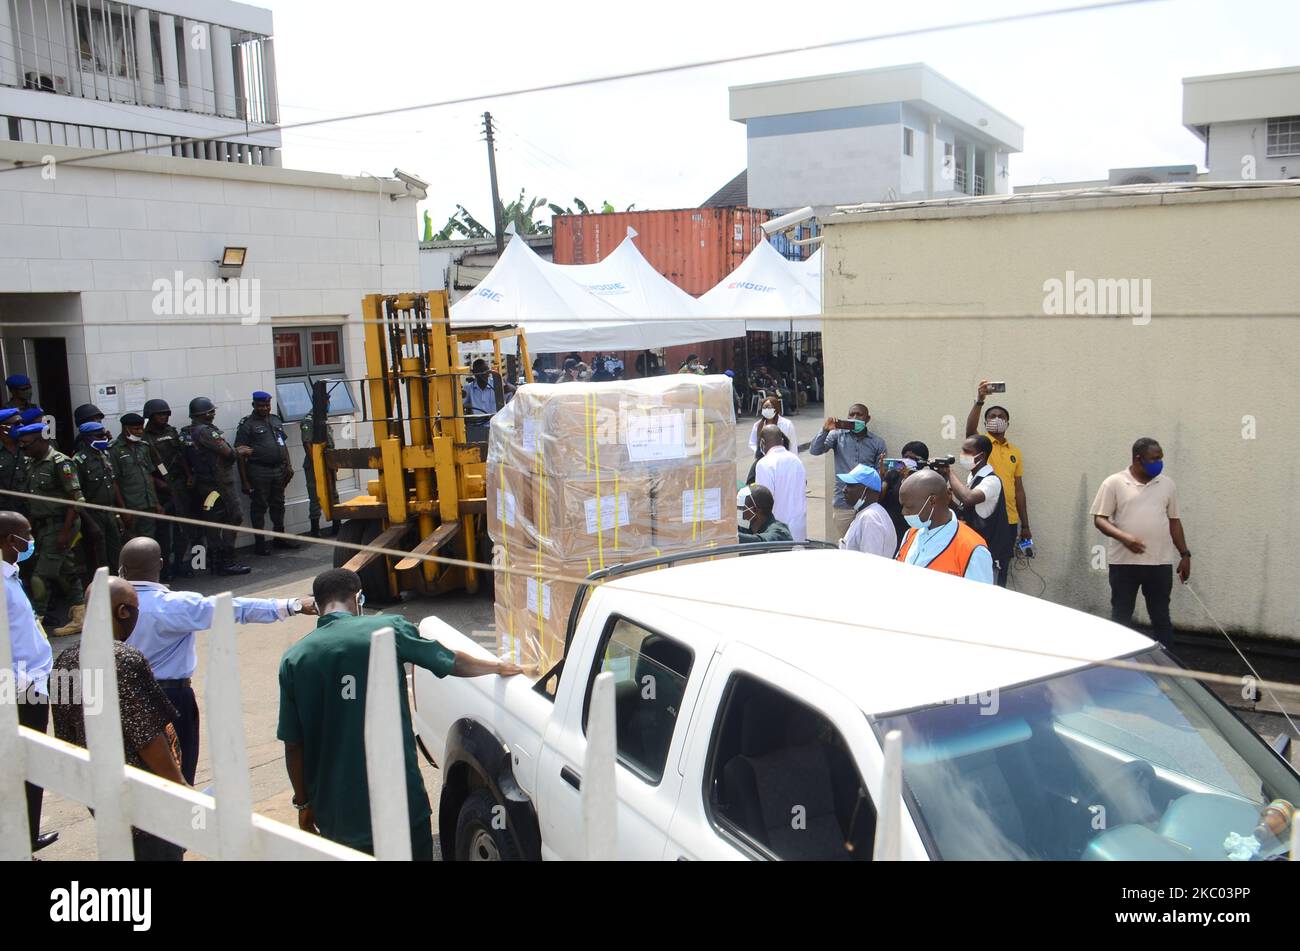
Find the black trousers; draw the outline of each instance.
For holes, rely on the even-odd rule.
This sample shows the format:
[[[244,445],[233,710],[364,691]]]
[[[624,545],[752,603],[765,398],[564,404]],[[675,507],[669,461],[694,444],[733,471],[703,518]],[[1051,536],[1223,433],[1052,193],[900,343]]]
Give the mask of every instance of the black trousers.
[[[200,734],[200,715],[195,693],[189,683],[183,684],[177,681],[161,681],[160,686],[179,714],[178,719],[174,722],[181,754],[181,771],[187,783],[193,786],[199,754]]]
[[[1109,566],[1112,620],[1131,627],[1138,591],[1141,590],[1151,619],[1154,637],[1166,648],[1172,648],[1173,630],[1169,608],[1173,582],[1173,568],[1169,565],[1136,565],[1122,564]]]
[[[269,467],[250,462],[247,466],[247,473],[251,491],[250,523],[253,528],[264,528],[265,515],[269,512],[272,528],[283,532],[285,510],[284,487],[285,483],[283,466]]]
[[[24,702],[17,704],[20,725],[43,734],[47,731],[49,716],[49,707],[47,697],[38,696],[29,690],[24,693],[22,698]],[[39,831],[43,797],[43,789],[30,783],[25,783],[31,849],[35,850],[36,842]]]

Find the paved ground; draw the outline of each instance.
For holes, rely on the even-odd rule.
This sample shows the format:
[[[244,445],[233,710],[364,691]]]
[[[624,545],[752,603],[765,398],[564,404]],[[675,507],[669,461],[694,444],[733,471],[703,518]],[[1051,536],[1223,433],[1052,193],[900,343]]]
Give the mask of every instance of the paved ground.
[[[245,734],[251,768],[254,806],[259,813],[293,825],[296,821],[280,743],[275,739],[278,706],[277,663],[285,650],[314,626],[312,618],[294,618],[280,624],[244,626],[240,632],[240,671]],[[245,552],[253,573],[239,578],[196,577],[183,586],[209,595],[229,590],[240,596],[279,597],[308,594],[313,576],[332,564],[332,548],[304,541],[303,549],[261,558]],[[44,860],[92,859],[96,856],[93,822],[84,806],[47,793],[42,827],[60,832],[60,841],[40,854]],[[487,593],[416,600],[387,608],[416,622],[433,613],[463,632],[488,631],[492,623],[492,603]],[[824,509],[824,467],[829,456],[809,457],[805,448],[825,418],[820,406],[811,406],[794,419],[808,473],[809,495],[808,524],[814,535],[821,534]],[[1180,655],[1189,665],[1236,675],[1247,673],[1244,665],[1231,651],[1209,642],[1180,645]],[[1269,652],[1269,646],[1240,642],[1264,678],[1300,683],[1300,654],[1280,656]],[[1288,728],[1283,717],[1270,709],[1267,698],[1258,703],[1246,703],[1231,689],[1220,693],[1258,733],[1269,739]],[[742,483],[753,457],[747,445],[752,418],[739,421],[736,428],[737,482]],[[195,785],[202,790],[212,779],[206,723]],[[207,636],[200,633],[195,688],[202,704],[206,668]],[[440,784],[439,772],[422,761],[422,774],[436,813]],[[74,643],[77,638],[57,638],[54,645],[55,653]]]

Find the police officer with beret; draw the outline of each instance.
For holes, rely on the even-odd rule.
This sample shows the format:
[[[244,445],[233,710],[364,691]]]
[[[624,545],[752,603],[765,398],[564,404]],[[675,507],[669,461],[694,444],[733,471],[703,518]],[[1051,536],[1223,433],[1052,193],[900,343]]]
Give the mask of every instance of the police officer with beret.
[[[190,425],[181,430],[181,438],[194,480],[195,515],[211,523],[207,533],[209,568],[216,575],[240,575],[250,573],[250,567],[234,562],[236,533],[233,528],[221,529],[220,525],[237,526],[242,523],[242,510],[235,475],[237,460],[252,453],[248,447],[232,447],[215,424],[216,407],[208,397],[195,397],[189,404]]]
[[[252,496],[250,519],[253,528],[262,530],[266,513],[269,509],[273,530],[284,533],[284,488],[292,477],[293,472],[287,448],[287,440],[281,418],[271,412],[271,393],[256,390],[252,395],[252,414],[242,419],[237,430],[235,446],[250,448],[250,454],[239,460],[244,493]],[[271,547],[265,536],[255,536],[255,550],[258,555],[269,555]],[[299,543],[283,538],[276,538],[272,543],[276,548],[295,549],[300,547]]]
[[[79,423],[77,440],[72,458],[76,466],[80,485],[86,501],[103,506],[125,508],[118,484],[118,473],[109,454],[110,434],[101,422],[91,420]],[[123,539],[121,517],[115,513],[92,509],[84,511],[84,522],[91,522],[99,531],[89,532],[93,559],[89,566],[92,570],[105,565],[113,572],[118,566]]]
[[[9,392],[9,398],[4,408],[16,408],[21,411],[32,407],[32,383],[26,375],[16,374],[8,377],[5,382]]]
[[[155,470],[153,479],[156,492],[166,514],[189,518],[193,510],[191,494],[195,481],[186,458],[179,431],[169,423],[172,412],[166,400],[154,398],[144,403],[143,412],[146,422],[142,435],[154,454]],[[193,574],[190,562],[194,533],[192,526],[169,521],[161,524],[157,539],[162,550],[164,562],[161,580],[165,583],[174,576],[189,577]]]
[[[163,513],[153,479],[156,467],[151,449],[143,439],[144,419],[139,413],[126,413],[120,419],[122,431],[110,446],[110,456],[117,470],[119,491],[125,507],[139,514],[124,516],[125,528],[124,541],[143,535],[158,540],[158,523],[150,516]]]
[[[28,460],[28,489],[32,496],[27,505],[35,546],[31,604],[37,618],[43,618],[49,606],[51,596],[57,588],[71,605],[68,624],[52,632],[59,636],[80,633],[85,613],[83,588],[71,549],[79,526],[78,507],[67,502],[85,502],[74,462],[49,444],[44,423],[33,422],[10,431]]]
[[[18,492],[26,491],[26,475],[27,463],[11,432],[22,424],[20,411],[15,408],[2,408],[0,412],[0,489]],[[15,511],[26,516],[25,500],[14,496],[0,496],[0,509]]]

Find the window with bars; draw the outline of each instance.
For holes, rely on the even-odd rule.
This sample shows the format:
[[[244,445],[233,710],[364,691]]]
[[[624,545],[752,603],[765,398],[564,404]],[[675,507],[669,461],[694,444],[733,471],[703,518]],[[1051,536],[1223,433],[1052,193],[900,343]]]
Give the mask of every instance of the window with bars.
[[[1300,154],[1300,116],[1271,118],[1267,119],[1266,152],[1267,157],[1283,156]]]
[[[135,72],[133,58],[128,53],[130,42],[130,31],[124,9],[120,4],[111,3],[98,6],[76,3],[73,7],[82,70],[99,72],[125,78],[133,77]]]
[[[329,414],[334,415],[355,413],[356,409],[349,384],[340,380],[344,373],[342,330],[336,327],[275,328],[272,342],[276,375],[278,413],[286,422],[304,418],[311,410],[311,384],[318,379],[329,380]]]

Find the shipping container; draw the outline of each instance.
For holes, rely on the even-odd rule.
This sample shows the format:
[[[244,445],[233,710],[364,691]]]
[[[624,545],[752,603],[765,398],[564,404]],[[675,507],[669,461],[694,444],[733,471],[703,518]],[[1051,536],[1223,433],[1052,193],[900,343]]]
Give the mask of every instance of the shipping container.
[[[555,216],[552,222],[553,259],[556,264],[595,264],[613,251],[626,236],[629,227],[637,231],[636,246],[654,268],[688,293],[698,296],[709,290],[739,265],[763,238],[761,226],[771,215],[765,210],[740,207],[726,208],[698,208]]]

